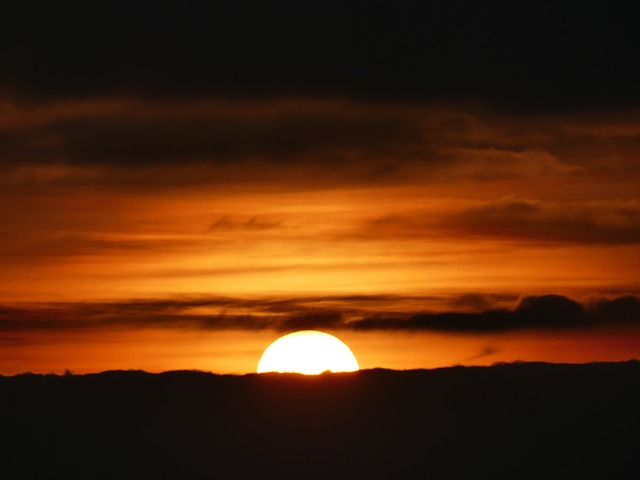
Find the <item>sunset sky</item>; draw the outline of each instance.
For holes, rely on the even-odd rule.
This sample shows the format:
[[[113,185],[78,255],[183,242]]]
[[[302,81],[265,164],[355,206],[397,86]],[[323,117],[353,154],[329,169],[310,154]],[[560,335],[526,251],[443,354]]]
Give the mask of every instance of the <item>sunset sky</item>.
[[[314,328],[334,334],[350,346],[362,368],[408,369],[518,361],[583,362],[640,358],[640,34],[636,17],[614,2],[576,7],[527,3],[356,1],[224,1],[218,2],[90,2],[76,10],[51,2],[7,2],[0,12],[0,373],[96,372],[111,369],[175,370],[195,369],[224,373],[253,373],[264,349],[283,333]]]

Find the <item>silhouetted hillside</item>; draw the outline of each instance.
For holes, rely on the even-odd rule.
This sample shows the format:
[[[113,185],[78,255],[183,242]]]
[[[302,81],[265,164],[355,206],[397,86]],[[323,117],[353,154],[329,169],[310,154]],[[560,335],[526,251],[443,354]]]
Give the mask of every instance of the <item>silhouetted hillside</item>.
[[[516,478],[579,478],[583,475],[604,478],[637,478],[640,471],[640,362],[627,363],[574,365],[520,364],[411,371],[368,370],[354,373],[313,376],[267,374],[240,376],[224,376],[188,371],[151,374],[135,371],[116,371],[80,376],[24,375],[0,378],[0,406],[2,410],[3,478],[279,478]]]

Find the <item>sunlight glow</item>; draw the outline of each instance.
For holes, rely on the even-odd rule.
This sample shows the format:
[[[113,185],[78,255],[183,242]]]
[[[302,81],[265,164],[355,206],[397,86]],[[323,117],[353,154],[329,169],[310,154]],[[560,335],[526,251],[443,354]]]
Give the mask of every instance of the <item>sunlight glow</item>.
[[[323,332],[308,330],[304,330],[284,335],[271,344],[264,352],[258,364],[257,373],[274,372],[287,372],[314,375],[327,371],[336,372],[347,372],[359,370],[358,362],[348,346],[334,336]]]

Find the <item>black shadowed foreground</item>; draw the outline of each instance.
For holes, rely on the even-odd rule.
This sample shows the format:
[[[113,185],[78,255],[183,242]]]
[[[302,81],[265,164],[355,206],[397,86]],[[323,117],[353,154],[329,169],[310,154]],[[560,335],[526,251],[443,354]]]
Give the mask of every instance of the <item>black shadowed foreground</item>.
[[[515,478],[640,478],[640,362],[575,365],[521,364],[408,371],[371,370],[345,374],[221,376],[189,371],[155,374],[133,371],[120,371],[78,376],[24,375],[0,378],[0,405],[2,409],[2,478],[149,478],[473,478],[504,477]]]

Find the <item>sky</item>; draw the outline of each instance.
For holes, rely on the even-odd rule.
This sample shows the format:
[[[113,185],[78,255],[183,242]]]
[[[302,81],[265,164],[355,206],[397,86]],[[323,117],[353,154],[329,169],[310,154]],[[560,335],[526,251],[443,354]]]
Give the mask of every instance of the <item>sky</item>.
[[[409,369],[519,361],[584,362],[640,358],[640,67],[640,36],[631,7],[617,2],[558,4],[445,1],[322,1],[224,1],[216,2],[105,2],[71,6],[48,2],[3,2],[0,14],[0,373],[75,371],[196,369],[224,373],[253,373],[263,350],[280,335],[303,328],[333,333],[349,345],[363,368]]]

